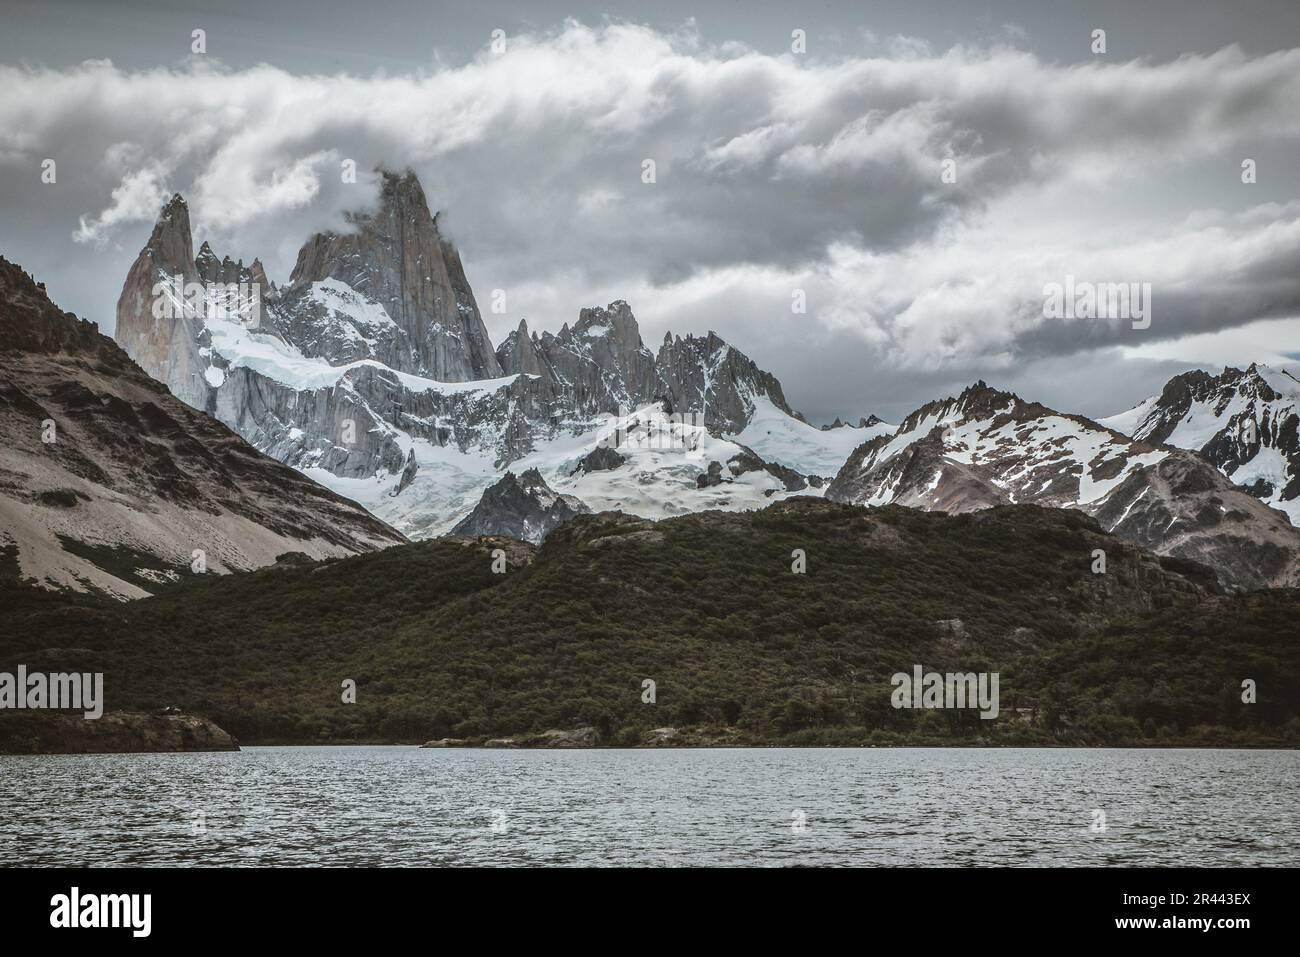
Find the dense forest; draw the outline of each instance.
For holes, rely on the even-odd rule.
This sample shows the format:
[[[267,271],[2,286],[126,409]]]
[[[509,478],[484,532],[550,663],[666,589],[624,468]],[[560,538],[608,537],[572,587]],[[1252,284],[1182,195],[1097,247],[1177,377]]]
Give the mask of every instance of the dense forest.
[[[605,745],[638,746],[654,728],[681,728],[680,743],[823,745],[1300,745],[1300,591],[1224,595],[1202,566],[1158,557],[1112,538],[1081,513],[1012,505],[955,517],[892,506],[873,510],[796,498],[750,514],[707,512],[654,523],[615,515],[583,516],[555,531],[540,549],[507,540],[434,540],[324,563],[285,561],[272,568],[232,576],[195,575],[161,595],[129,603],[41,590],[13,579],[0,586],[0,668],[104,671],[108,708],[139,711],[176,707],[212,718],[246,743],[480,741],[556,728],[595,727]],[[932,672],[998,672],[1001,712],[993,721],[970,709],[911,710],[892,707],[890,677],[919,665]],[[1106,572],[1094,573],[1094,550],[1106,552]],[[1246,681],[1255,682],[1257,701],[1242,702]],[[347,681],[356,682],[356,703],[343,702]]]

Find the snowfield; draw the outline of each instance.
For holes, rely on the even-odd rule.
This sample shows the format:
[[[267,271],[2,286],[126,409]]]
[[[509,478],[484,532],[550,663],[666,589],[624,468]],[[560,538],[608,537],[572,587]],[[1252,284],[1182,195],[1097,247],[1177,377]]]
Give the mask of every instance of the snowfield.
[[[659,519],[707,509],[734,511],[757,509],[791,494],[820,495],[824,491],[810,487],[798,493],[787,492],[782,482],[764,470],[734,476],[726,466],[729,459],[743,453],[742,444],[710,434],[706,428],[678,421],[653,403],[624,416],[605,415],[597,427],[551,440],[507,467],[517,474],[535,467],[555,492],[575,496],[594,511],[617,510],[643,518]],[[412,483],[396,499],[392,494],[400,479],[398,474],[382,473],[367,479],[345,479],[319,468],[304,469],[306,475],[358,503],[413,539],[445,535],[475,507],[484,491],[504,474],[488,451],[462,453],[453,447],[441,447],[398,431],[403,450],[414,450],[418,470]],[[587,473],[579,470],[579,463],[599,446],[616,442],[615,450],[626,459],[617,469]],[[696,480],[713,460],[723,465],[723,483],[700,489]]]
[[[881,423],[863,428],[851,426],[822,430],[790,416],[778,408],[765,396],[750,396],[754,409],[749,425],[734,437],[735,441],[751,449],[765,460],[793,469],[803,474],[832,478],[856,448],[876,436],[893,433],[897,426]]]

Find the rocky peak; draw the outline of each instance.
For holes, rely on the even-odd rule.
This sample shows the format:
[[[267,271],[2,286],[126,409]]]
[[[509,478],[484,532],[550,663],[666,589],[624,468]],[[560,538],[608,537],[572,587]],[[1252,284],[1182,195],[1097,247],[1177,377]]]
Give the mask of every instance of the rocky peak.
[[[837,416],[831,424],[821,426],[821,431],[830,431],[842,428],[849,428],[866,429],[883,423],[883,421],[873,414],[865,417],[860,417],[857,425],[852,425],[848,422],[843,421]]]
[[[243,266],[243,260],[234,261],[228,256],[221,258],[216,255],[207,241],[203,241],[195,261],[195,267],[199,277],[204,283],[247,283],[252,281],[251,272]],[[266,279],[263,271],[262,280]]]
[[[506,337],[496,351],[496,357],[504,375],[514,375],[522,373],[543,378],[553,385],[555,379],[553,371],[536,334],[530,335],[526,322],[522,318],[517,329]]]
[[[530,468],[522,472],[518,477],[518,482],[521,488],[528,490],[537,490],[541,489],[550,490],[548,485],[538,469],[534,468]]]
[[[207,241],[203,241],[195,261],[200,274],[207,272],[215,273],[220,268],[220,259],[214,252]]]
[[[604,338],[613,350],[624,353],[647,352],[640,336],[638,324],[628,303],[618,299],[604,308],[594,307],[581,309],[579,319],[572,331],[573,338]]]
[[[736,433],[744,430],[754,410],[756,397],[765,397],[777,408],[794,418],[803,419],[787,405],[780,382],[711,330],[705,336],[666,339],[656,358],[658,374],[675,407],[680,411],[703,414],[705,426],[719,431]]]
[[[580,514],[590,513],[590,509],[576,497],[555,493],[536,469],[530,469],[517,476],[509,470],[497,483],[486,490],[476,508],[451,531],[452,536],[503,536],[538,544],[555,528]]]
[[[202,320],[177,309],[165,318],[154,317],[154,289],[157,283],[179,276],[182,283],[198,282],[201,278],[194,256],[188,206],[178,193],[161,210],[148,242],[132,265],[117,304],[114,337],[130,356],[152,376],[166,384],[176,396],[194,407],[208,410],[210,391],[202,376],[207,364],[201,352],[205,335]]]
[[[873,414],[865,417],[860,417],[856,425],[841,420],[838,416],[829,424],[821,426],[821,431],[830,431],[843,428],[849,428],[866,429],[883,423],[883,421]]]
[[[991,388],[981,379],[965,388],[957,397],[951,396],[929,402],[909,414],[899,426],[899,434],[914,432],[928,422],[932,428],[941,423],[948,425],[990,418],[999,413],[1015,413],[1024,405],[1016,394]]]
[[[1125,412],[1103,420],[1104,424],[1139,439],[1195,452],[1249,493],[1287,514],[1293,524],[1300,524],[1300,379],[1288,371],[1254,363],[1244,370],[1226,366],[1218,376],[1197,369],[1176,376],[1168,381],[1161,392]]]
[[[259,258],[255,258],[248,271],[249,281],[257,284],[263,289],[269,289],[270,285],[264,267]]]
[[[411,171],[401,174],[381,170],[381,195],[376,211],[348,215],[353,232],[316,234],[303,246],[291,276],[290,290],[298,290],[327,279],[337,279],[381,306],[411,342],[411,351],[397,350],[391,359],[400,370],[444,381],[462,381],[500,377],[502,373],[455,246],[443,237],[417,178]]]
[[[21,268],[0,256],[0,327],[0,352],[7,353],[74,353],[101,352],[105,347],[120,356],[109,340],[99,334],[97,326],[59,309],[49,299],[45,286]]]
[[[539,348],[556,379],[570,393],[574,414],[618,413],[620,407],[633,408],[650,402],[657,391],[655,356],[642,344],[637,323],[627,302],[615,301],[604,307],[582,308],[577,323],[571,328],[566,322],[557,336],[540,338]]]
[[[966,419],[981,419],[1002,410],[1006,410],[1008,406],[1014,407],[1025,405],[1018,395],[990,387],[981,379],[962,391],[958,398],[957,407],[961,409]]]
[[[170,275],[180,273],[190,282],[198,276],[194,264],[192,237],[188,206],[180,194],[174,194],[170,201],[161,210],[149,240],[139,257],[148,256],[151,266]]]

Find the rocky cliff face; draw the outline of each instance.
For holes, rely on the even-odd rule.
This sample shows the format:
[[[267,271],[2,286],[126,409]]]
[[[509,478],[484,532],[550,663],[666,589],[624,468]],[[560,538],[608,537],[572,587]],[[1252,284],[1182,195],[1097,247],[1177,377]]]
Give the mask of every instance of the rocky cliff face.
[[[204,352],[209,347],[201,313],[182,309],[165,310],[166,315],[156,315],[156,286],[179,277],[181,284],[198,282],[202,280],[194,255],[188,207],[182,197],[175,195],[162,211],[150,237],[131,268],[117,304],[115,337],[130,357],[155,378],[167,385],[174,395],[195,408],[208,410],[210,389],[204,375],[209,363]],[[215,257],[205,258],[203,267],[211,273]]]
[[[359,298],[380,307],[394,326],[386,332],[379,360],[393,369],[449,383],[499,377],[501,371],[456,249],[443,238],[417,178],[410,172],[402,175],[383,173],[379,208],[375,213],[350,216],[353,233],[316,235],[301,249],[284,298],[284,312],[295,316],[312,302],[314,285],[332,280],[342,284]],[[304,352],[319,355],[334,363],[345,360],[334,351]],[[309,333],[314,323],[301,323]]]
[[[1198,370],[1172,378],[1159,396],[1153,396],[1127,412],[1102,420],[1102,424],[1140,439],[1197,452],[1251,495],[1287,514],[1294,525],[1300,524],[1300,381],[1292,372],[1253,364],[1244,371],[1227,367],[1218,377]]]
[[[1078,509],[1096,517],[1107,531],[1163,554],[1201,562],[1214,568],[1224,586],[1246,589],[1300,584],[1300,531],[1290,527],[1285,515],[1254,500],[1198,457],[1179,450],[1133,439],[1080,416],[1063,414],[978,382],[955,398],[932,402],[910,414],[894,433],[877,436],[854,451],[826,492],[835,501],[874,505],[901,504],[928,510],[963,513],[1011,503]]]
[[[55,587],[102,591],[122,598],[139,597],[194,571],[195,554],[201,552],[204,571],[222,572],[271,564],[281,553],[297,551],[317,558],[353,554],[401,542],[402,536],[349,501],[263,455],[221,423],[182,402],[130,360],[121,348],[92,325],[56,308],[39,285],[17,267],[0,258],[0,548],[13,556],[12,576]]]
[[[665,337],[655,362],[665,395],[671,398],[675,407],[702,412],[706,422],[728,433],[740,433],[746,428],[755,412],[755,399],[764,398],[784,414],[802,421],[802,417],[788,407],[780,384],[775,377],[760,369],[747,357],[710,331],[706,337]]]

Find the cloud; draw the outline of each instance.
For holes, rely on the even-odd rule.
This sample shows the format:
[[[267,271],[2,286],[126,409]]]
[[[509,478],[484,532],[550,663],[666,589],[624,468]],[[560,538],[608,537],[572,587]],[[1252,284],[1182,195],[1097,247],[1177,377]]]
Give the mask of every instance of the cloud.
[[[168,192],[163,183],[165,172],[157,165],[151,165],[127,173],[111,194],[111,204],[95,217],[81,216],[78,229],[73,234],[73,240],[80,243],[93,242],[102,244],[110,233],[123,224],[151,222],[157,217],[159,208],[166,200]]]
[[[1053,65],[1015,46],[1013,30],[988,47],[958,46],[939,53],[923,40],[901,37],[874,48],[885,52],[835,59],[763,54],[735,43],[709,44],[691,26],[670,33],[621,22],[592,27],[571,21],[554,30],[509,37],[503,54],[485,48],[469,63],[402,75],[294,74],[268,65],[234,71],[196,57],[189,65],[130,72],[98,60],[62,71],[0,65],[0,205],[14,213],[0,229],[6,253],[21,260],[35,237],[94,245],[101,257],[80,277],[48,277],[109,317],[125,268],[169,191],[185,193],[198,234],[224,255],[262,258],[275,278],[285,278],[299,246],[312,231],[343,226],[343,212],[375,201],[374,165],[415,168],[463,252],[471,280],[479,290],[504,288],[534,326],[556,327],[586,303],[626,297],[652,330],[724,327],[743,350],[801,368],[793,354],[830,343],[916,378],[1011,368],[1039,357],[1131,346],[1132,331],[1099,323],[1050,324],[1041,315],[1042,284],[1065,275],[1154,283],[1157,309],[1149,340],[1205,333],[1297,310],[1299,221],[1286,203],[1248,202],[1236,175],[1240,157],[1300,139],[1300,49],[1252,57],[1235,46],[1169,61]],[[1212,169],[1224,185],[1175,216],[1150,204],[1158,183]],[[46,156],[60,159],[60,186],[33,194],[28,174]],[[811,370],[802,385],[826,409],[838,401]],[[43,246],[31,252],[32,267],[66,268]],[[809,314],[788,312],[793,288],[809,292]],[[346,159],[362,173],[354,185],[339,175]],[[646,158],[656,160],[657,182],[640,180]],[[955,160],[956,183],[939,177],[945,159]],[[492,318],[497,335],[518,321]]]

